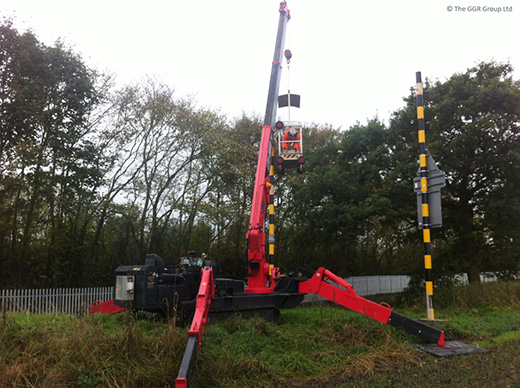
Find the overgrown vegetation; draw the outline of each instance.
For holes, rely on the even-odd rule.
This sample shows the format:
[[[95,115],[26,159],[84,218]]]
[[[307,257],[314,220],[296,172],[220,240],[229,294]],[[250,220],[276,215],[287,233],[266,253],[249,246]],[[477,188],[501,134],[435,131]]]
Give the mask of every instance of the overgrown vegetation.
[[[447,331],[447,340],[457,340],[491,350],[489,354],[461,356],[440,359],[419,352],[411,345],[419,341],[414,337],[361,315],[329,304],[320,304],[284,311],[280,323],[270,323],[259,318],[247,319],[238,316],[208,325],[194,373],[196,387],[212,385],[224,388],[247,387],[377,387],[396,386],[401,387],[422,386],[426,378],[432,385],[473,386],[517,386],[520,381],[520,282],[454,287],[438,293],[440,306],[445,300],[452,303],[435,314],[442,320],[433,324]],[[0,387],[167,387],[173,384],[186,345],[187,330],[168,322],[137,318],[130,314],[107,316],[98,315],[82,317],[43,315],[3,314],[0,323]],[[397,311],[418,319],[424,317],[424,308],[419,299],[411,306],[400,306]]]
[[[153,386],[166,386],[182,357],[181,350],[185,344],[185,333],[171,324],[146,320],[136,320],[130,313],[117,316],[100,316],[76,317],[60,315],[9,315],[3,314],[0,335],[3,344],[0,357],[2,366],[0,387],[24,386],[57,387],[84,387],[88,386],[125,387]]]

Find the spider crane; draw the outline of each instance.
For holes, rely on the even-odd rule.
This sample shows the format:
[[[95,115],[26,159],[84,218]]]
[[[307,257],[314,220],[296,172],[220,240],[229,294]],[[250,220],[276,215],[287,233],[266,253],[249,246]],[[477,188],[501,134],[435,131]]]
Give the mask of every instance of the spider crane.
[[[276,319],[281,309],[296,307],[306,294],[313,293],[381,322],[403,329],[446,349],[443,331],[394,312],[387,303],[378,304],[359,296],[348,282],[324,268],[319,268],[309,279],[302,279],[283,273],[274,263],[274,241],[273,204],[275,164],[279,166],[278,171],[282,172],[287,167],[295,166],[301,173],[305,162],[300,141],[299,146],[291,150],[289,146],[284,146],[283,129],[295,129],[301,131],[301,126],[293,122],[285,123],[276,120],[278,97],[282,67],[286,29],[290,16],[286,1],[281,1],[279,9],[279,20],[265,115],[257,164],[255,184],[248,231],[246,236],[248,244],[248,281],[215,278],[216,265],[213,260],[191,254],[181,258],[179,265],[166,266],[162,258],[154,254],[148,254],[144,265],[119,266],[116,270],[116,281],[115,298],[105,306],[99,305],[92,307],[92,311],[116,312],[123,308],[141,311],[160,312],[176,316],[180,321],[193,320],[188,334],[188,341],[175,386],[181,388],[189,386],[190,372],[195,361],[197,349],[201,346],[205,326],[209,316],[223,312],[235,312],[252,311],[259,312],[268,319]],[[266,245],[269,245],[269,252],[266,256]],[[278,144],[278,156],[274,155]],[[266,234],[266,223],[269,230]]]

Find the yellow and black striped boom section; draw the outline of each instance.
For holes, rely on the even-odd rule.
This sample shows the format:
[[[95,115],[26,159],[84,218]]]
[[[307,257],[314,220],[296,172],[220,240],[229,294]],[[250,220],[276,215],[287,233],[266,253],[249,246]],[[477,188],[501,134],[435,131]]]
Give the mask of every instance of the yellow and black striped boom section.
[[[271,269],[274,262],[274,252],[275,236],[274,203],[274,196],[275,192],[274,187],[274,173],[275,175],[274,166],[274,162],[275,148],[274,145],[271,149],[271,163],[269,173],[269,178],[271,185],[269,189],[269,232],[268,236],[269,248],[269,263]]]
[[[423,98],[423,87],[422,83],[421,72],[416,72],[416,96],[418,127],[419,157],[419,170],[421,189],[422,215],[424,251],[425,276],[426,292],[427,320],[434,320],[433,294],[432,265],[430,223],[430,214],[428,194],[428,176],[427,153],[425,133],[424,105]]]

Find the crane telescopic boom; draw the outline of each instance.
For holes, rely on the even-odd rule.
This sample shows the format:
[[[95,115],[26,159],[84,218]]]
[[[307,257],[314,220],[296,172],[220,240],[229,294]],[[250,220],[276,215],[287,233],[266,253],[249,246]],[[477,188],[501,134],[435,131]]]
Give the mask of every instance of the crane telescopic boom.
[[[264,121],[263,125],[272,127],[276,121],[277,105],[282,68],[281,66],[284,49],[286,30],[287,24],[290,18],[290,12],[287,8],[287,4],[284,0],[282,3],[281,1],[279,10],[280,14],[275,47],[274,58],[272,64],[270,81]]]
[[[248,286],[245,292],[252,293],[269,293],[274,291],[279,270],[266,260],[265,254],[266,234],[264,229],[265,225],[267,210],[271,211],[272,204],[270,198],[274,191],[273,183],[271,177],[275,174],[273,165],[275,132],[273,128],[276,119],[278,98],[282,67],[281,66],[284,49],[286,29],[290,16],[286,1],[281,1],[279,11],[279,19],[274,56],[272,64],[269,88],[257,166],[253,199],[249,227],[247,235],[248,247]]]

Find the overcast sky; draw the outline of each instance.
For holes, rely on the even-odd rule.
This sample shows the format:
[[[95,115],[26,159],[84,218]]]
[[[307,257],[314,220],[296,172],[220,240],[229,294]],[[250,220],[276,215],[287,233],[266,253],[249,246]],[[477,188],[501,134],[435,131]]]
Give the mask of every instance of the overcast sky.
[[[376,115],[387,122],[391,112],[403,106],[403,99],[415,85],[415,73],[420,70],[424,78],[445,80],[456,72],[463,72],[480,61],[509,61],[515,68],[515,78],[520,78],[520,47],[517,42],[520,30],[520,3],[514,0],[451,0],[407,1],[287,0],[292,17],[289,23],[285,48],[293,52],[289,75],[291,92],[302,95],[301,109],[291,109],[291,117],[307,123],[329,124],[345,129],[359,121],[363,123]],[[278,20],[279,0],[149,0],[145,1],[123,0],[0,0],[0,14],[15,18],[15,26],[20,30],[31,28],[42,42],[51,45],[60,37],[91,66],[115,73],[119,85],[137,82],[146,75],[156,76],[176,89],[179,97],[194,96],[198,106],[219,110],[231,118],[246,114],[264,115]],[[281,95],[288,89],[287,68],[284,64]],[[285,108],[278,111],[280,119],[287,119]]]

